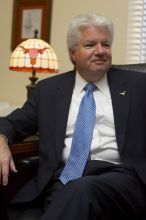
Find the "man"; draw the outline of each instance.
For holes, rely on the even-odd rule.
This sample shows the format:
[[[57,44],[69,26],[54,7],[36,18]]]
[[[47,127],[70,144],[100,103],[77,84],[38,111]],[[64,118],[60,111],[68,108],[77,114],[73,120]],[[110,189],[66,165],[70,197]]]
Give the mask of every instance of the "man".
[[[111,59],[112,61],[111,49],[113,38],[113,25],[111,21],[105,17],[94,14],[76,16],[70,23],[67,34],[67,41],[70,57],[75,67],[75,70],[41,81],[37,86],[31,98],[26,102],[22,108],[15,111],[5,118],[0,119],[0,159],[2,184],[6,185],[8,181],[9,168],[12,172],[17,172],[8,145],[13,144],[16,140],[20,139],[39,131],[40,142],[39,151],[39,161],[38,174],[17,194],[13,200],[9,211],[10,219],[26,220],[49,220],[87,220],[95,219],[99,220],[130,219],[139,219],[143,217],[145,213],[146,203],[146,106],[145,102],[146,88],[146,75],[135,72],[124,71],[111,68]],[[82,115],[87,114],[81,120],[78,112],[84,104]],[[90,145],[90,150],[83,149],[84,152],[78,152],[81,148]],[[89,102],[93,103],[89,106],[89,110],[85,110],[85,103],[88,104]],[[77,121],[82,122],[83,128],[82,125],[77,126]],[[88,127],[94,128],[91,132]],[[83,131],[78,131],[81,126]],[[92,85],[88,91],[89,84]],[[88,119],[90,114],[92,119]],[[88,128],[84,134],[84,129]],[[90,140],[86,140],[88,135]],[[74,155],[77,151],[79,155]],[[77,135],[78,141],[75,140]],[[86,127],[86,120],[88,123]]]

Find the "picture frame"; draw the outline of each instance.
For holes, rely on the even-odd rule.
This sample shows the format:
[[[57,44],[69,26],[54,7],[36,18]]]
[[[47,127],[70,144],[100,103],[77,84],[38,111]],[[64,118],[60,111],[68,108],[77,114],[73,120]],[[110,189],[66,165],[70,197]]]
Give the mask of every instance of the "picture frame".
[[[50,41],[51,18],[52,12],[52,0],[14,0],[13,5],[13,14],[12,33],[11,48],[13,51],[16,47],[18,45],[23,41],[32,38],[37,37],[49,43]]]

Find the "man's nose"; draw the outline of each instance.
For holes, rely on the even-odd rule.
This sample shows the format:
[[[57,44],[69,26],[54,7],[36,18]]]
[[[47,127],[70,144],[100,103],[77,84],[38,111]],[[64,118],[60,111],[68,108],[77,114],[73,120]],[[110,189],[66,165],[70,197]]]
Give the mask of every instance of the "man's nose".
[[[102,45],[101,44],[97,44],[99,45],[96,45],[95,50],[95,54],[104,54],[104,49]]]

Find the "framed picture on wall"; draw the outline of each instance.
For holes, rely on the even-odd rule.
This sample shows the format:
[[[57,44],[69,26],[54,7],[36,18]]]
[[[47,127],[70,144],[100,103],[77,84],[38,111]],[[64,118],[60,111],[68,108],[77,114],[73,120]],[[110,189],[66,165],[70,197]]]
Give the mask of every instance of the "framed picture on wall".
[[[52,6],[52,0],[14,0],[13,11],[13,15],[12,34],[11,49],[14,50],[18,44],[27,39],[37,37],[42,39],[49,43],[50,39],[51,18]]]

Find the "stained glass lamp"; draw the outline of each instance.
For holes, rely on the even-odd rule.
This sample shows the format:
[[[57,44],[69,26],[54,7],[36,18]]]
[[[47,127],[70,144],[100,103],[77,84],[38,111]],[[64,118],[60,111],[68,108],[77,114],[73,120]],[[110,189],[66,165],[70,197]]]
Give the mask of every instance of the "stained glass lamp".
[[[37,38],[32,38],[34,39],[29,39],[24,41],[16,47],[16,48],[13,52],[10,59],[10,64],[9,69],[12,70],[22,72],[32,72],[32,74],[29,78],[31,82],[31,84],[27,86],[27,99],[31,94],[33,89],[35,88],[38,78],[36,77],[36,73],[50,73],[48,74],[58,73],[58,62],[57,57],[52,47],[46,42],[42,40]]]

